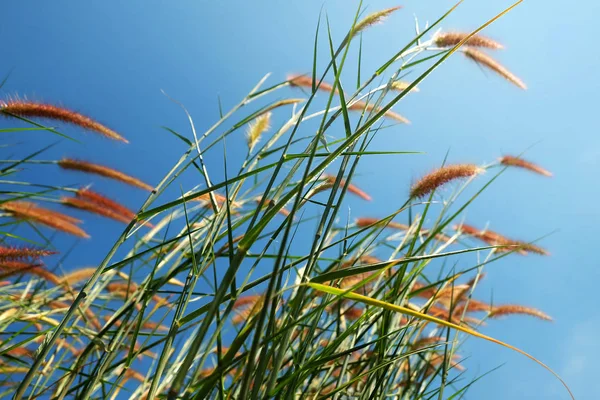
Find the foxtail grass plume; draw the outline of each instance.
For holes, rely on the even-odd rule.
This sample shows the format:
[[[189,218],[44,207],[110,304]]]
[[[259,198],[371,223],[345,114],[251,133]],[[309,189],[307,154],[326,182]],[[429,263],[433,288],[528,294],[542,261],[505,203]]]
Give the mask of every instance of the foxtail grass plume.
[[[512,166],[528,170],[535,173],[548,177],[552,177],[552,173],[538,165],[531,162],[515,156],[505,155],[499,159],[501,164],[507,166]]]
[[[356,226],[362,228],[383,222],[376,218],[366,217],[360,217],[355,220]],[[389,228],[403,230],[408,230],[409,226],[407,225],[391,221],[387,223],[387,227]]]
[[[146,190],[152,191],[153,187],[145,183],[140,180],[115,169],[111,168],[105,166],[84,161],[67,158],[63,158],[62,160],[58,161],[58,165],[62,168],[67,170],[71,170],[98,175]]]
[[[433,40],[438,47],[454,47],[471,34],[467,33],[459,32],[443,32],[436,35]],[[468,41],[463,44],[466,46],[477,47],[481,47],[496,50],[505,48],[502,44],[496,41],[481,35],[473,35]]]
[[[33,203],[25,201],[11,201],[0,204],[0,209],[4,210],[12,215],[16,218],[26,220],[31,222],[38,223],[75,236],[86,238],[91,237],[82,229],[74,224],[73,219],[66,215],[40,207]]]
[[[29,259],[36,260],[51,255],[56,254],[58,252],[44,249],[40,249],[32,247],[10,247],[0,246],[0,261],[12,260],[15,261],[21,261]]]
[[[525,255],[531,253],[548,256],[549,252],[539,246],[525,242],[508,238],[496,232],[489,230],[482,231],[470,225],[464,224],[460,225],[456,225],[453,229],[476,238],[490,245],[497,246],[507,246],[504,248],[498,249],[498,251],[515,251],[521,255]]]
[[[490,56],[476,49],[472,48],[467,48],[463,50],[463,54],[467,57],[476,62],[476,63],[489,69],[501,76],[521,89],[525,90],[528,88],[523,81],[511,72],[505,67],[497,61]]]
[[[35,263],[16,261],[0,261],[0,276],[2,278],[16,275],[27,274],[34,275],[54,284],[59,284],[59,279],[56,275],[45,269],[41,263]]]
[[[381,109],[380,107],[376,107],[370,103],[368,104],[362,101],[358,101],[349,106],[348,105],[348,110],[359,111],[363,111],[369,113],[373,112],[378,113]],[[389,110],[384,113],[385,118],[386,117],[405,124],[410,124],[409,120],[403,116],[395,112]]]
[[[67,284],[73,286],[83,281],[88,279],[96,272],[97,268],[93,267],[86,268],[82,268],[75,270],[60,277],[60,284]]]
[[[456,164],[442,167],[426,175],[413,185],[410,191],[410,196],[413,198],[417,198],[424,197],[445,184],[458,179],[472,177],[482,173],[484,170],[476,165],[472,164]]]
[[[391,89],[394,90],[401,92],[405,90],[412,83],[398,80],[391,83]],[[410,92],[418,92],[421,90],[416,86],[412,88],[411,87]]]
[[[349,192],[367,201],[371,201],[372,200],[371,196],[356,186],[352,184],[348,184],[347,188],[348,192]],[[336,180],[336,177],[331,175],[325,175],[326,182],[330,185],[333,186]],[[340,187],[346,186],[346,180],[342,178],[339,183]]]
[[[80,198],[75,198],[63,197],[61,199],[61,203],[68,206],[93,213],[99,215],[127,224],[131,222],[131,219],[111,209],[105,207],[97,203]]]
[[[123,221],[126,220],[131,221],[136,218],[137,214],[131,210],[117,202],[87,188],[80,188],[76,193],[76,197],[83,200],[96,204],[106,209],[113,211],[118,214],[122,215],[124,217]],[[152,224],[146,222],[145,225],[152,227]]]
[[[287,76],[287,80],[290,86],[307,88],[312,90],[313,81],[312,77],[306,75],[290,74]],[[335,91],[332,85],[323,81],[321,81],[317,89],[323,91],[328,92]],[[315,82],[315,86],[319,83]]]
[[[537,309],[532,307],[528,307],[519,305],[502,305],[494,307],[488,316],[491,318],[503,316],[508,315],[513,315],[518,314],[527,315],[539,318],[543,320],[549,321],[553,321],[552,317]]]
[[[4,100],[0,102],[0,112],[7,116],[14,115],[26,118],[44,118],[69,123],[100,134],[108,138],[128,143],[128,141],[116,132],[102,124],[86,116],[63,107],[54,106],[50,104],[19,100]]]
[[[360,21],[355,24],[352,34],[354,36],[356,35],[365,29],[372,26],[383,22],[388,16],[402,7],[400,6],[396,6],[372,13],[368,15]]]
[[[273,199],[269,199],[264,203],[263,208],[267,208],[267,209],[274,206],[275,205],[275,201]],[[291,212],[287,209],[286,208],[282,208],[278,210],[278,214],[285,216],[285,217],[289,216]],[[260,204],[262,197],[263,196],[260,196],[254,200],[258,204]]]
[[[252,152],[254,148],[259,141],[263,133],[267,131],[270,127],[270,123],[271,113],[269,112],[258,116],[249,126],[246,134],[248,147],[250,152]]]

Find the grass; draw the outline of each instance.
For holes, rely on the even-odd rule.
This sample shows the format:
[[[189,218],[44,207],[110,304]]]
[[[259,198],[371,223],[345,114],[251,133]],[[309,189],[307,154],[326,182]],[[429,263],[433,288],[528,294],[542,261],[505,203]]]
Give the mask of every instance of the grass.
[[[65,167],[66,160],[43,160],[45,148],[25,158],[0,160],[3,184],[18,189],[3,192],[0,201],[4,236],[0,254],[0,328],[4,332],[0,349],[0,391],[14,398],[146,398],[191,399],[317,398],[404,399],[461,398],[476,381],[467,379],[460,357],[460,344],[468,336],[484,339],[521,353],[546,366],[522,350],[477,332],[482,323],[517,313],[548,320],[549,316],[530,306],[492,304],[476,298],[476,288],[486,266],[505,257],[545,253],[540,246],[461,223],[465,209],[509,167],[548,172],[516,156],[505,156],[491,165],[438,165],[412,187],[407,181],[405,203],[383,219],[363,218],[343,224],[345,204],[371,198],[351,181],[361,160],[389,154],[402,158],[414,151],[369,151],[370,141],[390,122],[400,131],[408,120],[391,110],[449,57],[462,52],[477,62],[471,46],[487,42],[478,33],[514,7],[502,12],[471,33],[452,33],[444,43],[437,31],[455,6],[374,71],[358,71],[356,92],[340,80],[349,55],[365,32],[397,9],[388,9],[366,16],[359,12],[340,46],[333,43],[326,17],[320,18],[315,37],[315,57],[312,74],[269,85],[267,75],[241,101],[204,132],[197,132],[191,115],[180,105],[190,124],[192,138],[165,127],[188,147],[155,188],[108,166],[77,160],[68,164],[88,179],[98,179],[96,173],[150,190],[148,198],[136,213],[123,207],[112,196],[75,188],[19,181],[20,168],[26,164],[41,168]],[[59,275],[44,266],[45,251],[56,251],[46,231],[84,235],[65,204],[128,224],[100,266]],[[65,136],[35,119],[56,119],[124,141],[119,134],[82,115],[54,106],[18,101],[0,103],[4,116],[33,124],[34,129]],[[232,135],[246,133],[247,154],[243,161],[224,158],[225,170],[237,169],[237,173],[221,181],[211,178],[216,167],[204,162],[205,153]],[[173,198],[167,195],[169,187],[178,187],[181,174],[195,172],[204,183]],[[479,62],[517,86],[525,88],[515,75],[486,55]],[[331,57],[324,71],[317,70],[316,53],[324,41]],[[411,82],[399,80],[409,72],[418,77]],[[124,257],[115,259],[120,248],[128,250]]]

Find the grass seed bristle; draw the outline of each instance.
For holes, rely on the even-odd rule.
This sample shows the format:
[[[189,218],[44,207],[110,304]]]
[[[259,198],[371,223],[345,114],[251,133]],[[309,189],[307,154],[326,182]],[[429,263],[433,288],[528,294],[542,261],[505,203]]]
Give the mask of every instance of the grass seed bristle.
[[[511,72],[505,67],[497,61],[490,56],[476,49],[472,48],[467,48],[463,50],[463,54],[467,57],[479,64],[493,71],[518,87],[524,90],[528,89],[527,88],[526,84],[519,78]]]
[[[111,168],[105,166],[84,161],[67,158],[64,158],[56,163],[63,169],[78,171],[102,176],[114,180],[149,191],[153,191],[153,187],[145,183],[140,180],[115,169]]]
[[[61,199],[61,203],[70,207],[82,210],[102,216],[127,224],[128,224],[133,220],[111,209],[105,207],[97,203],[81,198],[75,198],[63,197]]]
[[[519,314],[532,316],[543,320],[550,321],[554,321],[551,317],[540,310],[532,307],[528,307],[520,305],[503,305],[494,307],[488,316],[491,318],[503,316]]]
[[[438,47],[454,47],[467,37],[470,33],[454,32],[443,32],[436,35],[433,40]],[[505,47],[500,43],[487,37],[479,35],[473,35],[468,41],[464,43],[464,46],[481,47],[496,50],[502,49]]]
[[[552,173],[545,169],[533,163],[518,157],[507,155],[499,158],[500,164],[507,166],[512,166],[517,167],[528,170],[541,175],[549,177],[552,177]]]
[[[363,101],[358,101],[349,106],[348,105],[348,110],[359,111],[369,113],[373,112],[377,113],[382,109],[370,103],[366,103]],[[387,110],[384,114],[385,118],[386,117],[405,124],[410,124],[409,120],[403,116],[397,113],[390,110]]]
[[[248,147],[250,152],[252,152],[254,148],[259,141],[263,133],[267,131],[270,127],[270,123],[271,113],[269,112],[258,116],[249,126],[246,134]]]
[[[287,80],[290,86],[307,88],[312,90],[313,83],[313,79],[307,75],[291,74],[287,76]],[[317,89],[322,91],[329,92],[335,91],[332,85],[328,83],[321,81],[321,82]],[[315,82],[315,86],[319,83]]]
[[[0,101],[0,112],[7,116],[14,115],[26,118],[41,118],[55,120],[75,125],[91,131],[94,131],[108,138],[128,143],[126,139],[113,130],[86,116],[66,108],[43,103],[17,100]]]
[[[60,231],[84,238],[89,238],[90,236],[85,231],[74,224],[72,218],[66,215],[40,207],[33,203],[24,201],[11,201],[0,204],[0,209],[8,212],[16,218],[42,224]]]
[[[440,187],[454,180],[476,176],[484,171],[482,168],[472,164],[458,164],[441,167],[426,175],[413,185],[410,191],[410,196],[413,198],[418,198],[423,197]]]
[[[401,8],[401,6],[396,6],[372,13],[366,16],[365,18],[355,24],[352,34],[354,36],[367,28],[372,26],[376,24],[382,23],[389,15]]]
[[[60,282],[59,278],[54,274],[45,269],[43,265],[39,263],[33,263],[18,261],[0,261],[0,277],[4,278],[15,275],[26,274],[34,275],[54,284],[59,284]]]

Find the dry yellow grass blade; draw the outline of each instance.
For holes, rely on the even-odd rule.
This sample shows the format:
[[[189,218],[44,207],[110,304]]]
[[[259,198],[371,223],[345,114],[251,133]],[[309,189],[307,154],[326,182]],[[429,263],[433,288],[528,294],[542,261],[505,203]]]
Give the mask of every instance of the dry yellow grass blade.
[[[525,356],[540,365],[555,376],[567,390],[573,400],[576,399],[564,380],[555,372],[549,367],[531,355],[518,348],[496,339],[473,330],[411,309],[382,301],[355,293],[325,285],[310,282],[306,284],[312,288],[330,294],[343,297],[377,307],[411,316],[423,320],[460,331],[469,335],[483,339],[502,346],[517,352]]]

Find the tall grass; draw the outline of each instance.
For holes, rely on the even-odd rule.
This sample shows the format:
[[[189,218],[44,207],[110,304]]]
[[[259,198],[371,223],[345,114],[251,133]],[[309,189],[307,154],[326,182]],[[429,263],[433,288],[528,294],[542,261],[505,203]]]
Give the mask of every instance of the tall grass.
[[[23,398],[208,398],[231,399],[278,398],[400,398],[407,399],[454,398],[462,396],[475,381],[466,378],[459,351],[462,341],[470,335],[528,354],[476,330],[499,316],[522,314],[547,320],[551,317],[527,305],[493,304],[475,296],[486,265],[506,257],[548,253],[536,244],[465,224],[462,212],[509,167],[548,172],[518,156],[505,155],[496,163],[485,165],[448,165],[442,160],[412,186],[407,182],[404,203],[382,220],[366,214],[350,222],[343,216],[346,204],[372,198],[352,181],[359,161],[379,155],[406,157],[409,151],[369,151],[370,142],[384,126],[406,131],[408,119],[392,110],[426,78],[452,54],[462,53],[524,89],[514,74],[474,47],[502,48],[478,33],[510,9],[496,16],[472,33],[439,30],[455,7],[417,35],[365,80],[362,70],[355,92],[340,79],[361,36],[398,9],[392,8],[364,16],[358,13],[344,40],[336,47],[321,18],[315,35],[315,52],[324,43],[331,57],[325,70],[318,70],[315,56],[312,72],[272,84],[267,74],[242,100],[204,132],[197,132],[191,115],[182,105],[182,115],[189,119],[191,136],[166,128],[188,147],[155,188],[107,165],[68,158],[61,160],[43,160],[44,149],[20,160],[2,160],[2,183],[17,189],[3,191],[0,204],[5,230],[0,250],[0,330],[0,381],[4,396]],[[70,214],[74,208],[126,223],[126,228],[98,268],[84,268],[61,275],[45,266],[44,259],[57,250],[47,238],[48,229],[83,237],[88,235]],[[87,184],[103,176],[152,191],[137,213],[121,204],[126,188],[114,193],[96,193],[85,187],[57,187],[45,182],[19,181],[19,171],[26,163],[36,168],[78,169]],[[121,141],[123,137],[88,117],[51,105],[10,100],[0,103],[0,111],[8,118],[18,118],[52,134],[61,133],[41,124],[39,118],[71,123]],[[234,169],[238,172],[220,181],[212,178],[217,167],[204,163],[204,154],[226,140],[248,145],[245,160],[225,159],[226,171]],[[181,174],[195,172],[204,183],[170,199],[165,189],[179,186]],[[418,77],[409,83],[400,79],[409,72]],[[115,259],[119,248],[127,249],[126,257]]]

